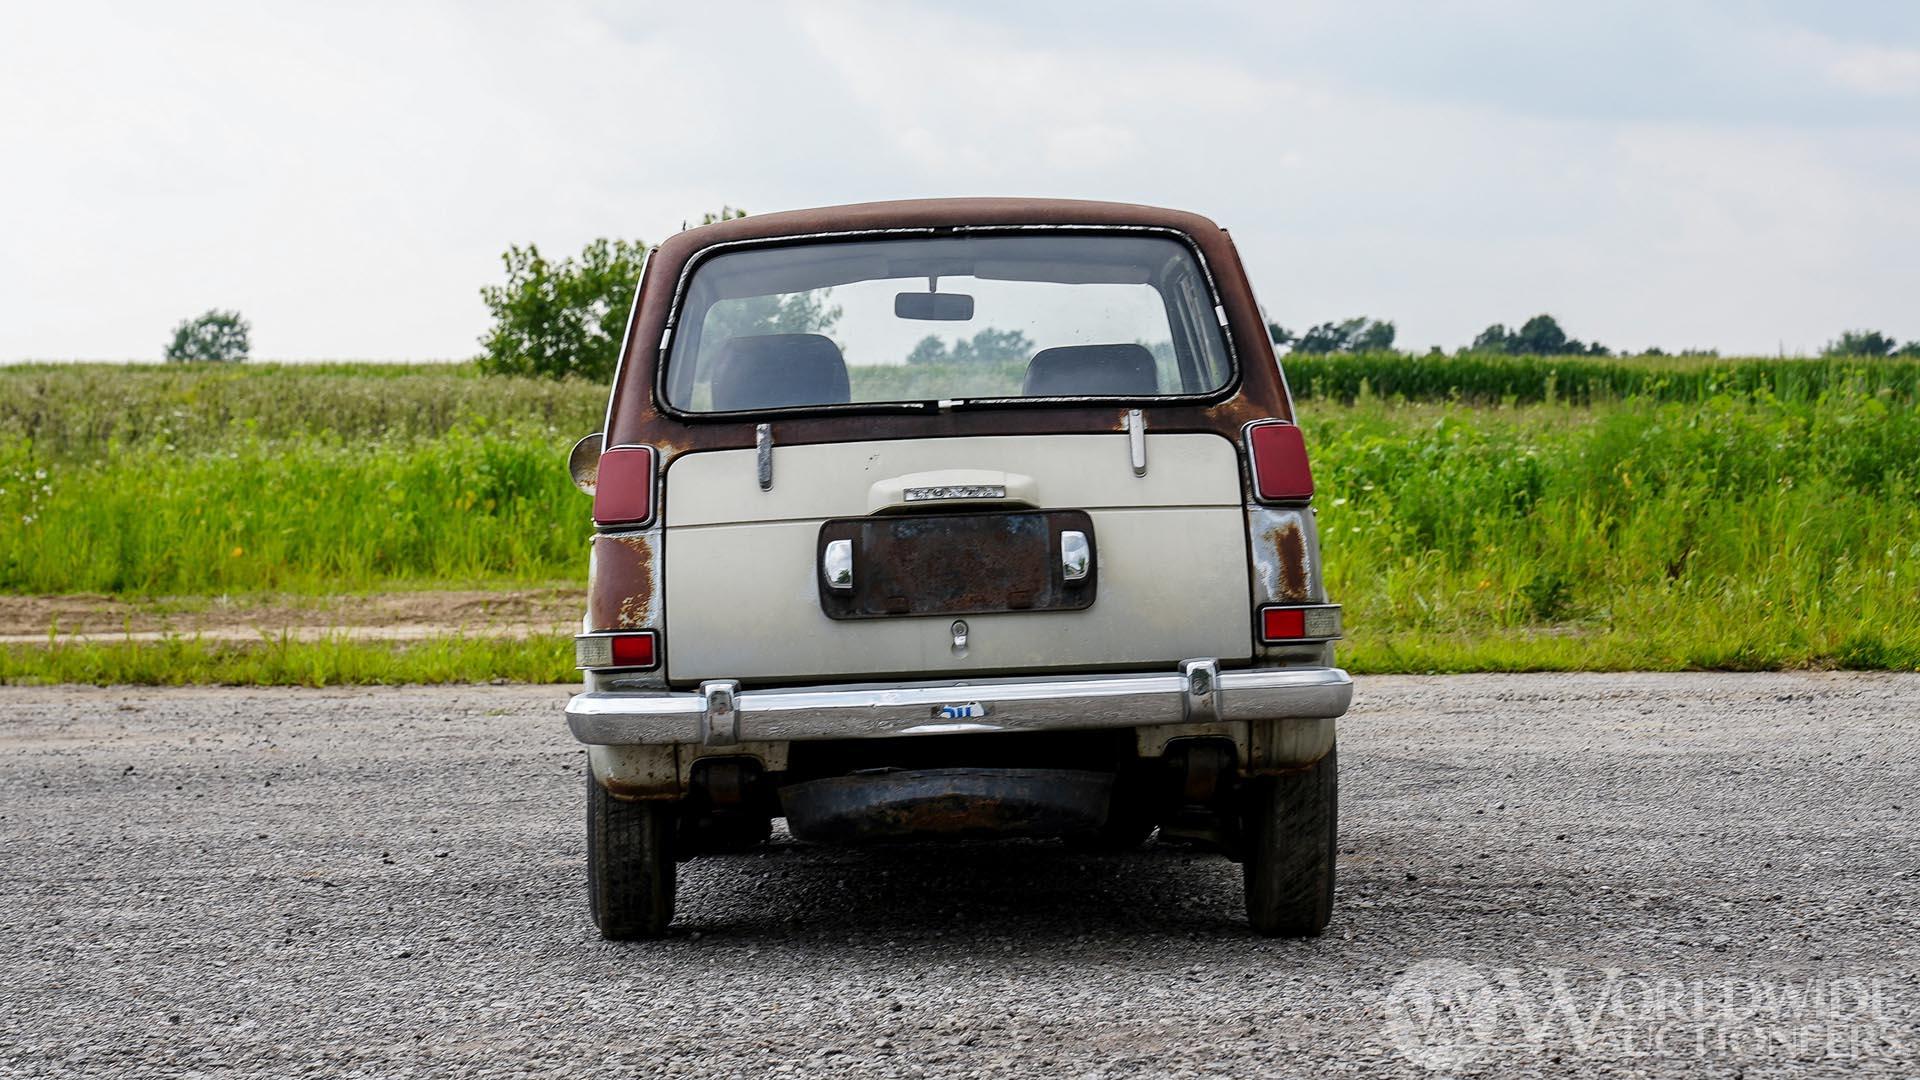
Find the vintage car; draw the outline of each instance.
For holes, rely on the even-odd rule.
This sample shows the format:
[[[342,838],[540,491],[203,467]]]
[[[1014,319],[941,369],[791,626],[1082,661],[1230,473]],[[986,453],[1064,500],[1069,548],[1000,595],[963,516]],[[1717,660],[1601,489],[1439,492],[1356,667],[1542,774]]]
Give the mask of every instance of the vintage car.
[[[565,710],[572,734],[588,746],[587,840],[590,911],[606,938],[658,937],[673,918],[676,861],[765,842],[777,816],[797,841],[835,843],[1035,837],[1115,850],[1161,839],[1205,846],[1243,863],[1247,918],[1260,934],[1317,935],[1331,917],[1336,847],[1335,721],[1350,705],[1350,677],[1331,662],[1342,614],[1324,595],[1308,462],[1286,383],[1229,234],[1202,216],[1136,205],[1029,199],[953,199],[865,204],[747,217],[685,230],[650,251],[634,302],[603,429],[574,448],[573,479],[593,496],[590,586],[576,654],[586,685]]]

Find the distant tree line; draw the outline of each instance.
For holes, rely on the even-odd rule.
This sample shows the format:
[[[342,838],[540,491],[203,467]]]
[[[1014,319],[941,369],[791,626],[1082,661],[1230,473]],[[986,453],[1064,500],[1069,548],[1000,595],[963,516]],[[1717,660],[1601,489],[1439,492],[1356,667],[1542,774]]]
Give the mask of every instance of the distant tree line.
[[[1823,356],[1836,357],[1881,357],[1920,358],[1920,340],[1897,344],[1895,339],[1877,331],[1851,330],[1842,333],[1839,339],[1829,343],[1823,351]]]
[[[908,365],[938,364],[968,364],[986,366],[1026,360],[1033,354],[1034,344],[1022,331],[985,328],[968,339],[958,340],[950,346],[936,335],[928,335],[921,339],[905,358]]]
[[[1532,317],[1513,330],[1500,323],[1491,324],[1459,352],[1466,354],[1496,354],[1554,356],[1612,356],[1614,351],[1599,342],[1584,342],[1568,335],[1553,316],[1545,313]],[[1394,322],[1362,316],[1315,325],[1301,333],[1292,332],[1277,322],[1269,321],[1266,326],[1274,344],[1290,346],[1292,352],[1307,354],[1382,352],[1394,351],[1396,331]],[[1875,330],[1848,330],[1822,348],[1822,357],[1899,358],[1920,358],[1920,340],[1899,343],[1897,339]],[[1690,348],[1679,351],[1679,356],[1718,356],[1718,350]],[[1659,347],[1650,347],[1636,353],[1647,356],[1669,355]],[[1444,355],[1444,350],[1434,345],[1429,354]]]
[[[1269,333],[1276,344],[1291,345],[1294,352],[1317,354],[1344,352],[1376,352],[1392,350],[1396,333],[1395,325],[1390,321],[1373,320],[1363,316],[1340,321],[1318,324],[1297,335],[1276,323],[1268,323]]]
[[[511,247],[501,256],[507,279],[480,291],[493,319],[476,362],[484,371],[555,377],[576,375],[602,382],[611,378],[647,245],[639,240],[596,239],[575,256],[551,261],[533,245]],[[1515,328],[1496,322],[1479,333],[1459,353],[1601,357],[1614,355],[1608,346],[1571,337],[1551,314],[1531,316]],[[1396,323],[1363,315],[1315,324],[1298,333],[1274,321],[1266,324],[1273,341],[1301,354],[1389,352],[1396,350]],[[908,365],[994,365],[1028,359],[1036,344],[1020,331],[989,328],[951,342],[931,334],[921,339],[905,358]],[[813,293],[715,309],[730,334],[827,329],[836,324],[840,312]],[[232,359],[246,356],[246,323],[234,312],[211,312],[180,327],[168,359]],[[1877,330],[1849,330],[1823,348],[1824,357],[1920,357],[1920,340],[1901,343]],[[727,207],[702,216],[702,225],[746,216],[743,210]],[[1712,350],[1688,349],[1678,355],[1718,355]],[[1641,355],[1665,355],[1661,349],[1649,347]],[[1429,354],[1445,355],[1437,345]]]

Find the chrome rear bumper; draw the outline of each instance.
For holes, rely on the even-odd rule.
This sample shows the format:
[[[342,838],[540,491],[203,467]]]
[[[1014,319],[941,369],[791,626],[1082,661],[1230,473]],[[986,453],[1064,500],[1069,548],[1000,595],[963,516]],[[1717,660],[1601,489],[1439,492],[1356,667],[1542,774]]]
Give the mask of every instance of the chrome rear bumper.
[[[1184,723],[1338,717],[1349,707],[1353,685],[1345,670],[1319,667],[1221,671],[1212,659],[1183,662],[1178,672],[851,685],[792,689],[742,689],[732,681],[707,682],[696,692],[648,691],[592,691],[573,696],[566,709],[569,728],[580,742],[597,745],[696,744],[723,746],[741,743],[968,733],[1128,728]]]

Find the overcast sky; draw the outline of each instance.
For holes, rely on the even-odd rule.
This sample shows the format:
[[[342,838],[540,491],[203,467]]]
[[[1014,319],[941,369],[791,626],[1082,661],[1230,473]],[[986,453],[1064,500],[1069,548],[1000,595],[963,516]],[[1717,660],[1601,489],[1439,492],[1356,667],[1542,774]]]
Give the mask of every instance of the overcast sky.
[[[1920,338],[1920,5],[1908,0],[1783,3],[1063,3],[867,4],[147,3],[9,3],[0,62],[0,358],[157,358],[176,321],[211,307],[236,307],[252,320],[257,357],[442,358],[472,355],[486,318],[476,290],[500,276],[499,252],[516,242],[566,254],[596,235],[656,240],[723,203],[761,211],[893,197],[1006,194],[1114,198],[1199,210],[1233,230],[1271,316],[1292,327],[1361,313],[1396,320],[1403,347],[1459,346],[1485,325],[1551,311],[1572,334],[1621,348],[1710,346],[1746,353],[1811,351],[1849,326]]]

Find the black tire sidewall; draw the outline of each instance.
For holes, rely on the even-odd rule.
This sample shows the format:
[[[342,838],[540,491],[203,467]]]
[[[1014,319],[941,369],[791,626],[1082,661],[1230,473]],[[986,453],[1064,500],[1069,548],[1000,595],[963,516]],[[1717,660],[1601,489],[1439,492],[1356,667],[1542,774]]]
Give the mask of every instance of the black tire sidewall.
[[[668,802],[627,802],[613,798],[588,771],[587,780],[587,858],[589,905],[594,922],[603,937],[614,940],[657,937],[663,935],[674,914],[675,868],[673,855],[674,807]]]
[[[1242,834],[1245,846],[1243,866],[1248,918],[1253,930],[1264,935],[1298,937],[1319,935],[1331,921],[1338,837],[1338,782],[1337,751],[1333,750],[1310,766],[1281,774],[1257,777],[1245,787]]]

